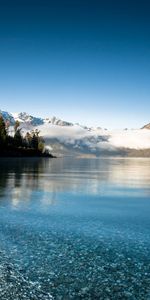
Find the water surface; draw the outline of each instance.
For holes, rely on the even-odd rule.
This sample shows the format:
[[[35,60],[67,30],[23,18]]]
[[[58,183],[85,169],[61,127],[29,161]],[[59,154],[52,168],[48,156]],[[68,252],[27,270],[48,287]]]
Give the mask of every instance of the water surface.
[[[4,300],[55,299],[108,299],[150,299],[150,170],[150,159],[71,159],[4,159],[0,161],[0,299]]]

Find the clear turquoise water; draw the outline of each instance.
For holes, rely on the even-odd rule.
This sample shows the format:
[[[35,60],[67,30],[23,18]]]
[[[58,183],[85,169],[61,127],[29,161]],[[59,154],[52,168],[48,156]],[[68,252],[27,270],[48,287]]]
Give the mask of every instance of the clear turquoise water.
[[[55,299],[124,299],[150,299],[150,159],[71,159],[4,159],[0,161],[0,299],[4,300]]]

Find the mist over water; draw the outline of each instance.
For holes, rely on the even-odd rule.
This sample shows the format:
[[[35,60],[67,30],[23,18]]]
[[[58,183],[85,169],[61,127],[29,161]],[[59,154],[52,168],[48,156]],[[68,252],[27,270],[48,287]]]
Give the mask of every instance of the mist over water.
[[[150,220],[149,216],[150,208],[150,159],[143,158],[123,159],[78,159],[67,158],[63,159],[4,159],[0,161],[0,279],[0,298],[5,299],[72,299],[150,299],[150,259],[149,255],[150,243]]]

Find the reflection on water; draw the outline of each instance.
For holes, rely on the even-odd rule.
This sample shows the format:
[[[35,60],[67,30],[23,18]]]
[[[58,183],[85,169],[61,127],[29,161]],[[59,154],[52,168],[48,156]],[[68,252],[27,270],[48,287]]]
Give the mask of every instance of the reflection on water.
[[[3,294],[3,300],[10,299],[51,299],[52,296],[56,299],[150,299],[150,273],[150,260],[149,255],[150,239],[149,235],[150,223],[149,217],[150,203],[150,159],[112,159],[4,159],[0,161],[0,271],[1,275],[0,292],[0,299]]]
[[[70,192],[74,194],[78,193],[90,195],[117,196],[141,196],[140,195],[150,196],[150,159],[139,159],[134,159],[79,159],[75,160],[67,159],[47,160],[47,159],[40,160],[36,159],[32,160],[21,159],[12,161],[10,158],[8,161],[4,160],[0,162],[1,171],[0,184],[0,193],[1,197],[9,194],[9,197],[12,201],[12,205],[17,206],[21,200],[21,202],[27,202],[32,200],[32,196],[35,191],[41,192],[41,201],[46,205],[53,204],[55,201],[57,193],[66,193]]]

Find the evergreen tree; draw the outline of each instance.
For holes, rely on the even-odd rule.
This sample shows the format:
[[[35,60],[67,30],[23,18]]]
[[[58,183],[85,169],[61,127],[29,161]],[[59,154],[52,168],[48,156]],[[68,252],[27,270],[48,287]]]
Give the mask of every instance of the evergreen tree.
[[[43,141],[39,141],[38,146],[38,150],[41,152],[45,151],[44,150],[44,142]]]
[[[23,141],[21,133],[21,129],[17,129],[14,136],[14,145],[17,147],[21,147],[23,145]]]
[[[5,122],[2,116],[0,114],[0,156],[24,156],[22,155],[28,156],[32,155],[30,156],[42,155],[42,152],[44,152],[44,141],[39,135],[40,131],[38,131],[38,129],[32,131],[31,133],[27,132],[25,137],[23,138],[21,133],[21,129],[19,128],[20,124],[17,120],[15,124],[14,129],[15,133],[14,136],[11,135],[9,130],[10,124],[9,120]]]
[[[4,120],[2,116],[0,116],[0,145],[3,146],[4,146],[6,142],[7,134],[6,128]]]
[[[8,120],[6,120],[5,125],[5,127],[8,135],[10,125],[10,121]]]
[[[33,131],[31,143],[31,147],[37,150],[38,148],[38,137]]]
[[[32,137],[30,133],[28,131],[25,136],[25,141],[26,147],[32,148],[31,147],[31,143]]]
[[[18,120],[15,122],[14,129],[16,134],[16,130],[17,132],[19,125],[20,127],[20,122]]]

